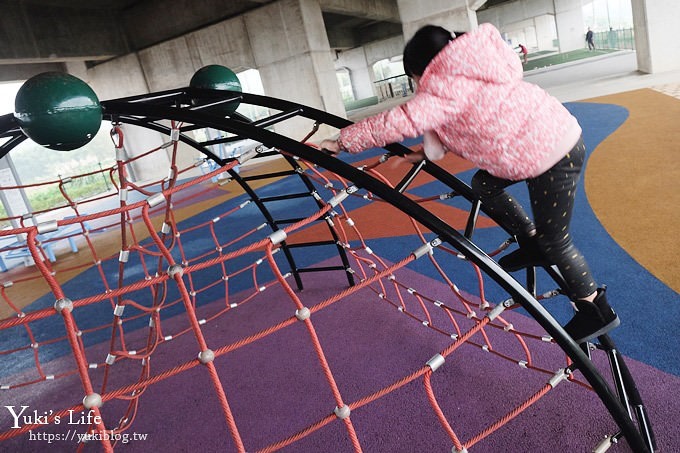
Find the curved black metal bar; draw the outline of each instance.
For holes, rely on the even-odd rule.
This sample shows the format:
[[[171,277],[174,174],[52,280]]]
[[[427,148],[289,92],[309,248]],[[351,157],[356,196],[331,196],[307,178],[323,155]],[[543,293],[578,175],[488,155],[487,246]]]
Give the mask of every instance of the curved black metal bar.
[[[398,191],[391,188],[374,177],[344,162],[297,141],[243,120],[242,116],[223,117],[203,107],[227,98],[234,100],[234,93],[211,90],[182,89],[101,102],[106,118],[131,120],[137,118],[148,127],[150,119],[170,119],[220,130],[257,141],[268,147],[278,148],[330,171],[371,192],[376,196],[396,207],[429,229],[475,264],[507,292],[518,303],[551,335],[579,369],[598,395],[635,452],[646,452],[650,450],[626,410],[584,352],[567,334],[547,310],[540,305],[532,295],[471,241],[434,214]],[[322,111],[288,101],[244,93],[236,96],[241,102],[258,105],[284,112],[294,112],[294,116],[303,117],[338,128],[348,125],[350,121]],[[468,198],[474,199],[469,187],[453,176],[434,164],[428,162],[423,166],[426,171]],[[385,147],[391,154],[402,155],[410,151],[397,143]],[[270,121],[263,121],[259,124],[271,124],[288,115],[274,115]]]
[[[27,139],[27,138],[20,129],[13,115],[14,114],[7,114],[0,117],[0,139],[7,138],[10,139],[0,145],[0,159],[8,153],[15,147],[22,142]]]
[[[380,197],[428,228],[478,266],[511,295],[514,301],[522,305],[571,358],[603,402],[633,449],[642,452],[649,451],[645,443],[625,409],[590,360],[581,349],[566,333],[546,309],[542,307],[531,294],[474,244],[439,218],[415,202],[369,175],[344,162],[292,139],[255,126],[202,112],[180,109],[167,109],[156,105],[128,104],[122,101],[110,101],[103,104],[112,114],[119,113],[155,117],[166,115],[172,119],[200,124],[250,138],[272,147],[276,147],[333,172]],[[350,123],[346,120],[323,112],[286,101],[243,94],[243,101],[281,110],[297,110],[300,116],[340,128]],[[405,154],[404,148],[394,144],[385,148],[397,154]],[[461,181],[457,190],[466,191]]]
[[[240,174],[230,169],[229,173],[231,178],[238,183],[258,208],[273,232],[280,229],[276,220],[256,192]],[[104,118],[120,123],[125,123],[147,128],[168,136],[171,136],[171,128],[166,125],[160,124],[153,121],[146,121],[138,117],[122,114],[111,114],[107,113]],[[234,160],[233,158],[223,159],[211,152],[207,147],[213,144],[213,140],[202,144],[184,134],[180,134],[178,140],[190,146],[222,166]],[[303,284],[300,274],[302,270],[297,265],[289,244],[285,240],[279,244],[287,261],[294,279],[299,290],[303,290]],[[339,238],[334,230],[330,227],[328,228],[338,252],[350,285],[354,284],[353,276],[349,272],[350,265],[344,248],[339,245]],[[291,157],[286,157],[286,160],[293,170],[293,174],[297,175],[311,194],[314,187],[297,163]],[[321,201],[314,199],[318,206],[321,207]]]

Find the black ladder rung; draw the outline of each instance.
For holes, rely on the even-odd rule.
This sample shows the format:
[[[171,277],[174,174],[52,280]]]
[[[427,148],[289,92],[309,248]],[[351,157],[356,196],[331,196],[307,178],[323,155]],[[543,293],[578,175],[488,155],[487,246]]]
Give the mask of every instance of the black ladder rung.
[[[312,196],[310,192],[306,192],[302,193],[297,193],[281,195],[277,196],[265,197],[261,197],[260,200],[262,202],[269,202],[286,200],[302,198],[310,197]]]
[[[319,272],[327,271],[340,270],[346,271],[347,269],[343,266],[325,266],[323,267],[317,267],[301,268],[297,269],[298,273]]]
[[[257,157],[265,157],[276,156],[280,156],[280,152],[277,150],[274,150],[270,151],[259,152]]]
[[[316,246],[329,245],[337,245],[336,241],[332,240],[326,240],[324,241],[306,242],[290,244],[287,243],[287,247],[290,248],[299,248]]]
[[[246,181],[266,179],[280,177],[288,176],[297,174],[297,172],[293,170],[286,171],[276,172],[265,174],[245,176],[240,179]]]
[[[288,224],[293,224],[301,221],[307,219],[307,217],[300,217],[300,218],[280,219],[278,220],[274,219],[274,223],[277,225]]]

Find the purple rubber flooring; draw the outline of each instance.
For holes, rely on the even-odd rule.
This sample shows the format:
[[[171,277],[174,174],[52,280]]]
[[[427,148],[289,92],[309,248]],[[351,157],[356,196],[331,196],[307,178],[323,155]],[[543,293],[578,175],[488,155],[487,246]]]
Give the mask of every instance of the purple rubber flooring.
[[[304,324],[297,322],[283,330],[217,358],[215,363],[246,450],[251,453],[290,436],[331,414],[336,405]],[[402,313],[370,291],[363,290],[313,314],[311,318],[345,404],[351,404],[416,371],[453,340]],[[140,405],[126,443],[118,443],[116,451],[227,452],[236,451],[206,368],[199,366],[148,387],[139,400]],[[439,404],[458,437],[465,442],[539,390],[551,375],[527,369],[467,343],[450,355],[443,366],[433,374],[432,383]],[[601,438],[618,430],[594,392],[574,383],[565,381],[521,415],[471,448],[471,452],[494,452],[591,451]],[[450,452],[453,445],[428,402],[422,377],[351,413],[351,419],[364,452]],[[202,327],[210,348],[216,349],[290,317],[296,308],[283,290],[278,285]],[[680,416],[680,404],[677,398],[680,379],[629,358],[627,362],[644,398],[656,433],[660,452],[680,452],[680,441],[675,422]],[[2,405],[29,406],[40,414],[79,403],[84,395],[77,377],[73,376],[0,394]],[[353,447],[343,423],[337,420],[286,448],[286,452],[353,452]],[[195,358],[199,348],[190,333],[160,345],[152,359],[152,375]],[[347,287],[342,272],[305,276],[305,290],[299,294],[304,304],[310,307]],[[75,451],[77,442],[36,440],[34,431],[0,443],[0,452]],[[445,285],[404,269],[396,276],[425,295],[457,307]],[[564,356],[557,346],[539,340],[528,342],[535,365],[554,372],[564,366]],[[522,350],[514,336],[500,329],[486,329],[490,343],[495,350],[522,360]],[[109,389],[134,381],[139,373],[139,362],[124,362],[114,364]],[[542,333],[535,322],[513,311],[502,316],[519,330]],[[125,402],[109,401],[101,409],[108,426],[120,419]],[[40,433],[84,432],[84,427],[66,421],[45,426]],[[451,332],[451,325],[441,308],[431,307],[432,325]],[[183,314],[162,322],[164,334],[188,327]],[[100,345],[87,349],[88,362],[104,361],[107,345]],[[74,366],[71,358],[46,365],[48,373]],[[129,349],[142,344],[143,332],[128,334]],[[408,311],[420,317],[422,310],[412,296],[406,300]],[[11,415],[3,409],[0,419],[4,431],[12,424]],[[215,311],[220,301],[198,309],[203,317]],[[101,369],[90,370],[96,389],[101,384]],[[609,371],[603,357],[594,357],[606,378]],[[87,443],[82,451],[101,451],[100,443]],[[630,452],[624,441],[609,451]],[[146,435],[146,440],[132,440],[134,433]],[[482,337],[477,333],[471,340],[481,345]],[[461,319],[461,327],[470,326],[470,320]]]

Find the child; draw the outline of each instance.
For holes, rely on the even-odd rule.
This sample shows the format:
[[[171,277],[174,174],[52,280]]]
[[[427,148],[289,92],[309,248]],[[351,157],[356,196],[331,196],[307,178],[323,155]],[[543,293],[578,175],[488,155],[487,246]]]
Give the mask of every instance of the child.
[[[472,188],[490,212],[496,212],[517,238],[521,248],[498,261],[508,271],[514,271],[530,265],[550,263],[556,265],[567,283],[576,313],[564,328],[578,344],[604,334],[619,325],[619,318],[607,303],[604,288],[598,288],[582,255],[572,243],[569,229],[577,182],[586,156],[579,123],[559,101],[538,87],[522,80],[522,65],[513,50],[491,24],[482,24],[472,32],[452,35],[443,28],[429,25],[419,30],[405,47],[403,60],[406,73],[415,81],[416,95],[406,103],[342,129],[337,140],[324,140],[320,146],[334,153],[344,150],[353,153],[423,135],[425,150],[406,156],[412,162],[426,158],[437,160],[449,151],[470,160],[480,168],[472,178]],[[503,190],[522,179],[527,183],[534,217],[533,223],[518,203]]]

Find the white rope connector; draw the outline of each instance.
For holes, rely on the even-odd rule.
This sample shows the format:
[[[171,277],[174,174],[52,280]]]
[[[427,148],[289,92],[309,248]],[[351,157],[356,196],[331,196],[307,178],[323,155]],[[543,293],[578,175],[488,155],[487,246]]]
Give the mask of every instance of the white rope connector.
[[[166,201],[164,194],[161,192],[158,193],[153,195],[147,198],[147,202],[150,207],[154,207]]]
[[[112,365],[115,363],[115,359],[116,357],[112,354],[108,353],[105,362],[108,365]]]
[[[287,233],[282,229],[275,231],[268,236],[273,245],[275,245],[279,244],[284,241],[287,237]]]
[[[570,373],[568,369],[564,368],[565,369],[561,369],[549,380],[548,384],[553,388],[554,388],[560,383],[568,378]]]
[[[486,315],[489,320],[492,321],[497,317],[508,307],[512,305],[513,305],[513,303],[512,299],[508,299],[508,300],[498,304],[491,310]],[[508,304],[509,302],[509,305],[505,305]]]
[[[335,207],[347,198],[348,194],[347,191],[341,191],[330,199],[329,198],[328,204],[329,204],[333,207]]]
[[[51,221],[42,222],[37,224],[37,230],[38,234],[42,234],[56,231],[58,229],[58,225],[56,220],[49,220]]]
[[[433,254],[433,248],[439,246],[442,242],[440,238],[436,238],[429,242],[424,244],[412,252],[415,258],[418,259],[428,254]]]
[[[338,418],[342,420],[350,416],[351,412],[351,411],[348,405],[344,405],[343,407],[337,407],[334,409],[334,413]]]
[[[253,158],[257,156],[258,152],[257,153],[257,148],[253,148],[249,150],[248,150],[236,158],[240,165],[241,164],[242,164]]]
[[[597,444],[595,448],[593,449],[593,453],[604,453],[609,450],[609,448],[613,445],[617,443],[616,438],[617,437],[611,436],[605,436],[605,438]]]
[[[347,198],[351,194],[359,190],[355,185],[353,185],[340,192],[330,199],[327,203],[331,205],[331,207],[335,207]]]
[[[426,362],[426,365],[430,367],[433,372],[437,370],[439,367],[445,363],[445,359],[442,355],[438,353]]]
[[[164,222],[163,223],[161,227],[161,233],[164,234],[169,234],[171,231],[171,226],[168,224]]]
[[[124,305],[120,305],[116,304],[114,310],[114,315],[120,317],[123,315],[125,307]]]
[[[546,299],[550,298],[560,295],[560,290],[556,289],[554,289],[541,294],[542,299]]]

